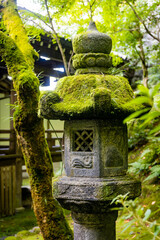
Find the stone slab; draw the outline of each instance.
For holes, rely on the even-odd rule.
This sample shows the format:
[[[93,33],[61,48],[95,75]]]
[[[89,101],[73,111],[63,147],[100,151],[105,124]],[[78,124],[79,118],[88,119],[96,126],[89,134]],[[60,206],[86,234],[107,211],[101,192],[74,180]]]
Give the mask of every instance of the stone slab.
[[[96,212],[100,211],[103,212],[107,211],[110,206],[111,201],[120,194],[124,195],[128,193],[128,198],[133,199],[139,196],[141,192],[141,183],[126,176],[127,177],[118,177],[106,179],[102,178],[90,178],[64,177],[60,180],[54,184],[54,195],[64,208],[71,209],[78,212],[80,211],[85,212]]]

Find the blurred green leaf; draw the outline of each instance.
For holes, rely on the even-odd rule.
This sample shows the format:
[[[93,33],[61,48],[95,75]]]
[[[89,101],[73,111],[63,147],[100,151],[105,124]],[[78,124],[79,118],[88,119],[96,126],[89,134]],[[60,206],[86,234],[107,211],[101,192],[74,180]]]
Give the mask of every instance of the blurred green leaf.
[[[133,113],[126,118],[125,119],[123,122],[124,123],[126,123],[130,121],[130,120],[134,120],[133,119],[138,117],[142,114],[150,110],[150,108],[144,108],[144,109],[137,111]]]
[[[149,220],[147,219],[150,217],[151,213],[151,209],[147,209],[144,216],[143,221]]]

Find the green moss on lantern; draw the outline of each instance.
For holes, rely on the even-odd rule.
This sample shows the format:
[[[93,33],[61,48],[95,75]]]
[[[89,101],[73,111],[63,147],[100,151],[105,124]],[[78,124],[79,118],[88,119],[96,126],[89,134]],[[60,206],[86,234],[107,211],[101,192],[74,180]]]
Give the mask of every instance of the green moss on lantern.
[[[112,46],[112,41],[110,37],[103,33],[99,32],[96,30],[92,31],[88,30],[88,31],[81,34],[76,35],[73,40],[72,43],[74,52],[77,53],[89,53],[87,52],[94,53],[102,53],[109,54],[111,50]]]
[[[60,101],[56,103],[52,98],[48,98],[46,93],[43,99],[42,97],[40,108],[41,115],[47,118],[56,119],[78,119],[86,118],[84,119],[99,118],[113,118],[116,114],[119,118],[123,118],[135,110],[135,106],[125,107],[124,104],[129,101],[133,98],[133,93],[131,88],[127,80],[123,77],[107,75],[83,74],[82,75],[72,76],[62,78],[58,83],[54,94],[56,94],[60,97]]]
[[[99,53],[86,53],[84,54],[78,54],[74,55],[72,59],[73,61],[73,67],[76,69],[82,68],[95,67],[103,67],[107,68],[111,66],[112,64],[112,59],[110,55],[109,54]]]

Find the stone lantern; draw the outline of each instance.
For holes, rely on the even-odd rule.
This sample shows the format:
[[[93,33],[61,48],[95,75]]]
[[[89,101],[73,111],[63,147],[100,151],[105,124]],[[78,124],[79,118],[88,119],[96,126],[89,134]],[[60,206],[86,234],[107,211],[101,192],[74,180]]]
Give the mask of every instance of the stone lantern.
[[[73,221],[74,219],[74,240],[115,240],[115,222],[117,218],[117,210],[112,211],[111,206],[111,201],[120,194],[128,194],[128,197],[132,199],[140,195],[140,182],[137,182],[126,174],[128,161],[127,128],[123,122],[124,118],[134,111],[134,107],[126,107],[124,104],[133,98],[133,92],[127,80],[123,77],[109,75],[112,59],[109,55],[112,47],[112,41],[110,37],[105,34],[98,31],[94,23],[91,21],[88,31],[75,37],[73,41],[73,48],[75,55],[73,58],[73,65],[76,70],[75,76],[65,77],[59,80],[57,87],[55,91],[46,93],[42,98],[40,107],[41,115],[48,119],[58,119],[65,120],[64,128],[65,136],[65,144],[64,156],[66,176],[61,178],[55,185],[55,195],[57,199],[64,208],[71,210]]]

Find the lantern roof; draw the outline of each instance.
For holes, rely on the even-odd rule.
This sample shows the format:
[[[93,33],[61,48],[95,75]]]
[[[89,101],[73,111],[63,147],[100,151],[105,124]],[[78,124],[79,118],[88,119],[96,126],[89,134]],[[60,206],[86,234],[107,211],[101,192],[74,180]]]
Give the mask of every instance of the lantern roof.
[[[109,118],[123,119],[136,110],[134,106],[129,107],[124,105],[133,98],[133,92],[126,78],[119,76],[113,76],[109,74],[112,63],[112,57],[109,55],[112,47],[112,40],[107,34],[101,33],[97,30],[95,23],[91,22],[87,31],[84,33],[76,35],[73,41],[73,47],[75,54],[73,58],[73,66],[76,70],[75,76],[68,76],[60,79],[55,90],[56,91],[47,92],[41,97],[40,108],[40,115],[45,118],[50,119],[59,119],[63,120],[72,119],[111,119]]]

